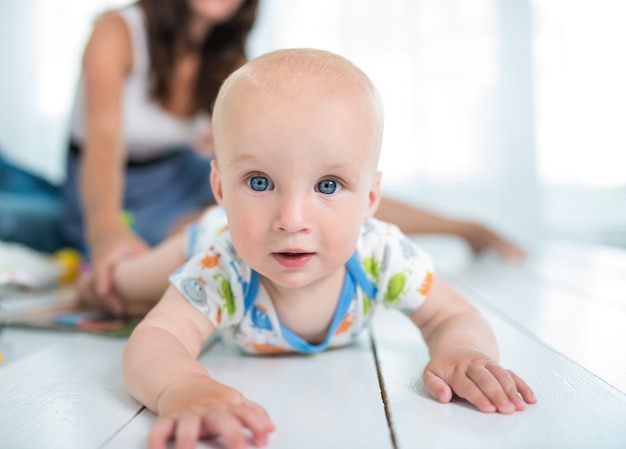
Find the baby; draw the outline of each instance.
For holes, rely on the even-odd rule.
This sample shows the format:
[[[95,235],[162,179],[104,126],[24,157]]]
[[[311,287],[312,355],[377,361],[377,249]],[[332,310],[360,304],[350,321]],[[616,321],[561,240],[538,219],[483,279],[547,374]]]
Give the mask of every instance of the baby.
[[[372,219],[381,198],[378,164],[383,128],[383,113],[380,97],[368,77],[345,58],[319,50],[298,49],[273,52],[250,62],[226,79],[216,101],[213,117],[216,157],[210,179],[219,206],[209,210],[198,224],[146,254],[119,262],[114,273],[115,287],[122,297],[146,298],[166,292],[132,333],[124,354],[124,378],[130,394],[160,416],[149,436],[149,447],[163,447],[167,438],[175,438],[179,447],[187,447],[205,436],[221,436],[230,448],[247,447],[247,431],[254,445],[265,445],[274,425],[264,409],[232,388],[216,382],[196,360],[203,342],[217,331],[247,352],[260,354],[290,352],[311,353],[353,342],[379,306],[399,308],[418,326],[430,350],[431,359],[422,377],[429,394],[441,402],[449,402],[455,393],[484,412],[513,413],[536,401],[533,392],[520,377],[498,365],[498,350],[489,326],[471,305],[433,273],[431,258],[392,225]]]

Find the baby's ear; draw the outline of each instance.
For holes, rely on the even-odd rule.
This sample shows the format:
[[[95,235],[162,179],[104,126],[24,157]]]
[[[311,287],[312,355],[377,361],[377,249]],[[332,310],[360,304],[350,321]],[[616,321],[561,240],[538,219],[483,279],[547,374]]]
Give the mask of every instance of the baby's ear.
[[[365,216],[365,220],[372,218],[375,214],[379,206],[381,199],[381,190],[380,185],[382,174],[379,170],[375,175],[375,179],[374,180],[368,196],[368,203]]]
[[[210,182],[213,194],[217,204],[221,205],[222,203],[223,195],[222,184],[218,166],[216,159],[211,160],[211,167]]]

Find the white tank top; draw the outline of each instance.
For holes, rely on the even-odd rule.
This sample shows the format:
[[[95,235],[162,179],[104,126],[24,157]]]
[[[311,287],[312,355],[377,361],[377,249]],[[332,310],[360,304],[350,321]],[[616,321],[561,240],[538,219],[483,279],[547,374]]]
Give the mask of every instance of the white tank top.
[[[132,68],[123,86],[122,111],[122,120],[123,136],[129,160],[137,161],[148,160],[194,142],[200,135],[205,127],[210,125],[208,113],[200,113],[190,118],[182,118],[172,114],[161,107],[157,101],[150,97],[149,88],[149,69],[150,65],[144,14],[139,5],[135,4],[117,11],[124,20],[129,32],[132,49]],[[71,121],[71,137],[79,146],[84,142],[85,132],[85,91],[84,80],[82,75],[78,85]]]

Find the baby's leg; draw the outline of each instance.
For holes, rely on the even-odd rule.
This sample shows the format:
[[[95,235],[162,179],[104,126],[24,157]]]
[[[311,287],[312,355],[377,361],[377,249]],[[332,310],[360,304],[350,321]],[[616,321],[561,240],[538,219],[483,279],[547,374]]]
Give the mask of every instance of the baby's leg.
[[[184,244],[186,237],[186,232],[182,231],[168,238],[153,249],[143,254],[120,261],[114,269],[113,278],[115,292],[124,300],[126,314],[131,315],[144,315],[161,297],[169,284],[169,275],[182,265],[185,261]]]

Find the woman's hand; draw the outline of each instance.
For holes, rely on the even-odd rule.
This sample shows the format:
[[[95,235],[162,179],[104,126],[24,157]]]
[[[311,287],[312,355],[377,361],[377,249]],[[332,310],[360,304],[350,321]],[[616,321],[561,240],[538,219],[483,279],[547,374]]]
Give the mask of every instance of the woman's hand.
[[[469,221],[464,221],[459,223],[458,228],[458,233],[467,243],[475,254],[489,250],[493,251],[505,259],[510,260],[523,260],[526,256],[525,251],[520,247],[509,241],[490,229],[478,223]]]
[[[249,447],[246,428],[251,434],[254,446],[265,446],[268,442],[268,436],[275,428],[266,411],[258,404],[249,400],[236,390],[217,382],[206,375],[195,374],[174,383],[164,390],[157,402],[159,417],[149,436],[148,447],[152,449],[164,449],[168,439],[172,438],[176,440],[175,448],[179,449],[195,447],[197,441],[203,438],[221,437],[228,448],[235,449]]]
[[[117,316],[123,315],[124,311],[123,299],[116,294],[113,282],[113,271],[117,263],[124,258],[144,253],[150,248],[144,241],[129,229],[120,224],[116,229],[111,228],[101,232],[93,239],[90,246],[92,263],[90,279],[83,279],[79,284],[79,302],[103,309]]]

